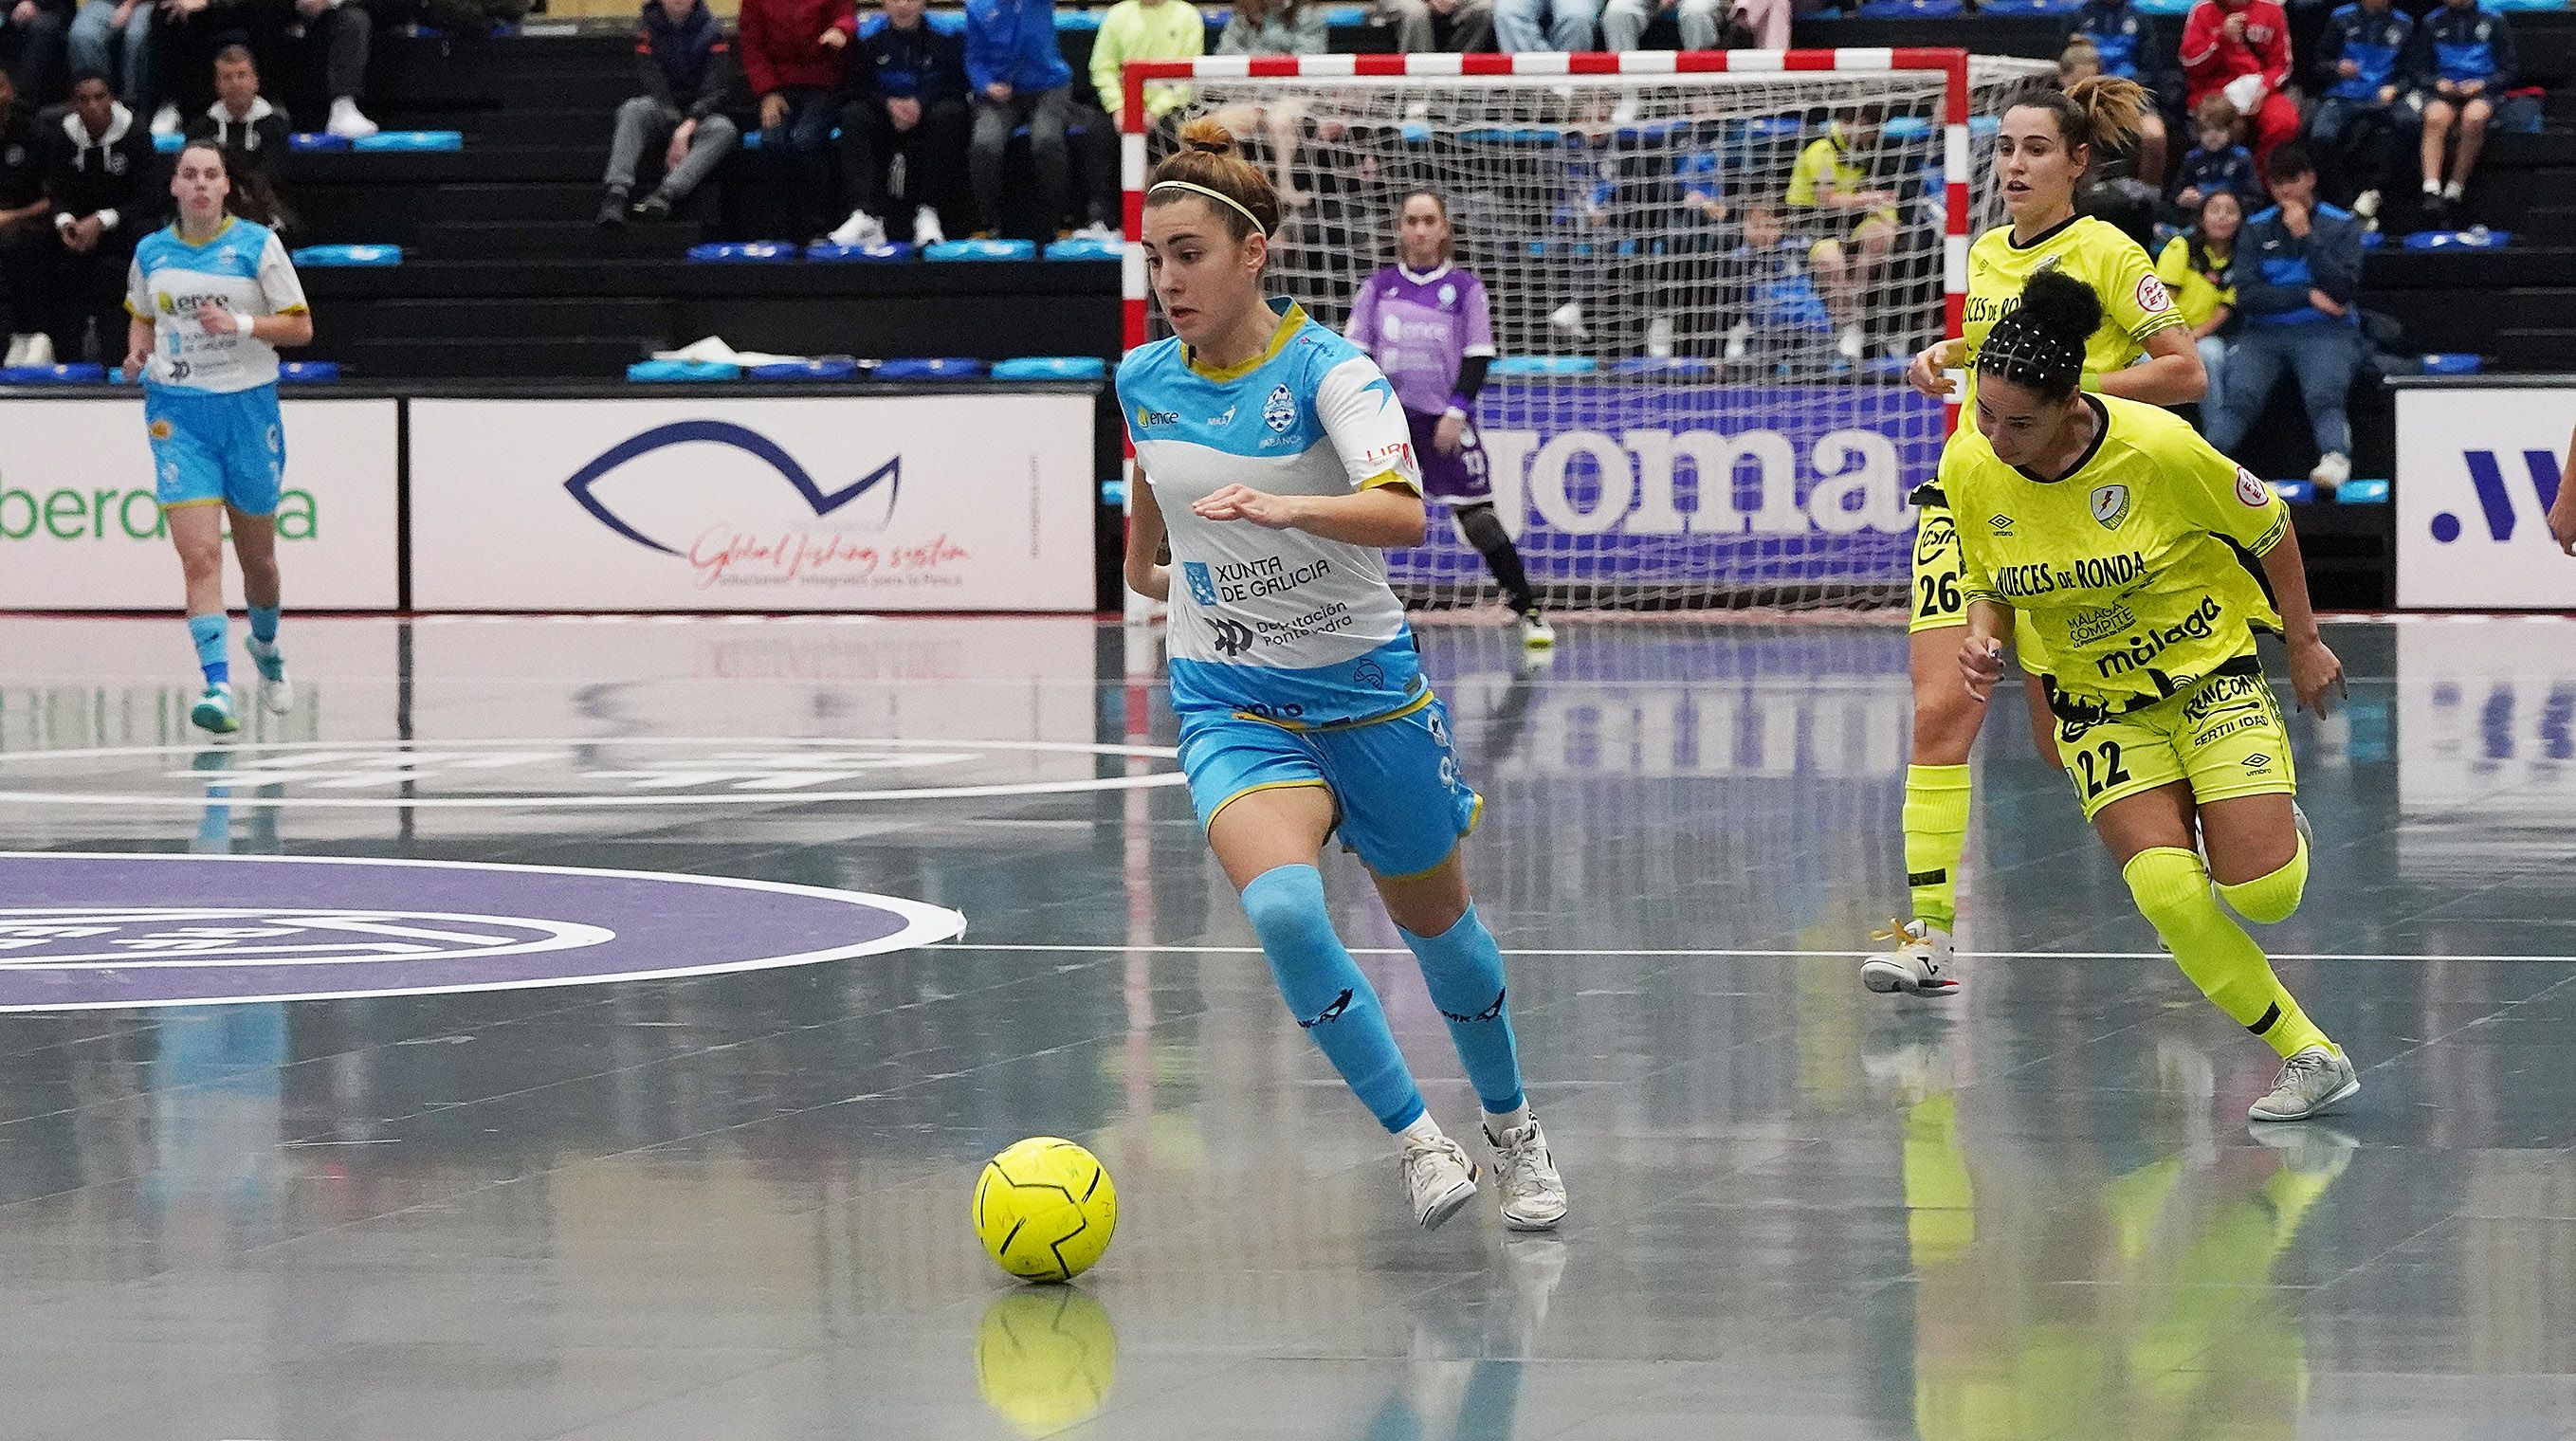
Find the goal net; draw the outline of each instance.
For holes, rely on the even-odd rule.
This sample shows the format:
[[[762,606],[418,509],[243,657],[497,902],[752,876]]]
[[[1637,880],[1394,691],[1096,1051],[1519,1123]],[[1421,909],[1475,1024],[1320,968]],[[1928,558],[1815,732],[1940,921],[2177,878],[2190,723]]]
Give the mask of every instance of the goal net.
[[[1956,327],[1968,235],[2001,217],[1984,159],[2001,109],[2051,67],[1945,50],[1225,58],[1128,66],[1128,233],[1137,234],[1145,173],[1175,146],[1176,120],[1143,123],[1144,87],[1186,82],[1194,110],[1224,119],[1292,201],[1274,248],[1272,286],[1339,331],[1369,276],[1399,261],[1397,214],[1406,194],[1426,188],[1445,199],[1455,233],[1454,264],[1483,280],[1498,358],[1477,406],[1470,452],[1545,604],[1560,609],[1885,605],[1902,600],[1914,524],[1905,496],[1932,472],[1946,427],[1942,407],[1903,384],[1905,361]],[[1417,607],[1491,604],[1497,595],[1482,560],[1453,525],[1435,520],[1428,544],[1390,557],[1396,587]],[[1384,357],[1459,292],[1432,280],[1359,340]],[[1131,346],[1168,333],[1131,258],[1126,322]]]

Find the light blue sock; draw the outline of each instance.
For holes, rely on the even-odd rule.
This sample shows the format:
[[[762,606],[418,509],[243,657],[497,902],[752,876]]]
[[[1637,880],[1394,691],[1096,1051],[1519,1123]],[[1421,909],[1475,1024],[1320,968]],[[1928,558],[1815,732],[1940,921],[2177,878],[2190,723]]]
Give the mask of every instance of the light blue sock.
[[[1422,937],[1397,927],[1418,959],[1431,997],[1445,1018],[1465,1072],[1488,1115],[1508,1116],[1523,1106],[1524,1098],[1515,1037],[1507,1009],[1505,976],[1499,946],[1472,906],[1439,937]]]
[[[1358,1097],[1390,1133],[1399,1132],[1424,1115],[1425,1105],[1400,1053],[1376,994],[1332,929],[1319,870],[1310,864],[1280,865],[1258,876],[1242,891],[1242,901],[1292,1015],[1320,1047]]]
[[[252,638],[264,644],[274,644],[277,635],[281,611],[278,607],[247,606],[248,621]]]
[[[229,673],[227,654],[228,616],[220,612],[188,616],[188,627],[208,686],[228,683]]]

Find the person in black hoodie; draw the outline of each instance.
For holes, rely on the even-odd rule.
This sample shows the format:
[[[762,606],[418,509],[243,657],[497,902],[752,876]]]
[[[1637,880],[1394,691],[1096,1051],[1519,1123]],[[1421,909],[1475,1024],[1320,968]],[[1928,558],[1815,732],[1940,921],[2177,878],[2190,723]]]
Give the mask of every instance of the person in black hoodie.
[[[970,119],[963,36],[943,32],[925,21],[923,0],[882,0],[883,19],[862,29],[847,98],[840,116],[841,178],[850,216],[831,238],[841,244],[880,244],[886,237],[883,220],[907,205],[912,211],[914,244],[929,245],[945,238],[940,210],[954,204],[965,165]]]
[[[51,340],[43,333],[42,298],[51,292],[48,277],[54,242],[44,215],[49,205],[43,187],[42,147],[35,113],[17,99],[13,80],[0,69],[0,330],[8,336],[5,366],[52,363]]]
[[[16,90],[31,104],[45,104],[66,60],[68,31],[72,15],[71,0],[0,0],[0,56],[6,56]]]
[[[660,149],[665,172],[662,182],[635,207],[635,214],[646,219],[665,219],[739,142],[739,129],[721,110],[732,85],[731,46],[719,21],[697,0],[645,0],[636,31],[637,74],[643,91],[619,108],[598,222],[602,227],[624,224],[639,165],[648,150]]]
[[[134,239],[151,231],[158,216],[150,184],[158,168],[148,123],[115,100],[108,79],[94,71],[76,77],[58,128],[47,132],[46,192],[58,245],[54,277],[55,303],[50,330],[57,360],[67,364],[81,360],[88,331],[95,322],[100,360],[112,364],[121,356],[125,330],[123,302]]]
[[[231,174],[272,173],[276,158],[287,152],[291,123],[287,111],[262,96],[260,76],[252,52],[244,45],[229,45],[214,57],[213,66],[217,100],[204,114],[189,121],[184,132],[188,140],[210,139],[225,151],[227,169]]]

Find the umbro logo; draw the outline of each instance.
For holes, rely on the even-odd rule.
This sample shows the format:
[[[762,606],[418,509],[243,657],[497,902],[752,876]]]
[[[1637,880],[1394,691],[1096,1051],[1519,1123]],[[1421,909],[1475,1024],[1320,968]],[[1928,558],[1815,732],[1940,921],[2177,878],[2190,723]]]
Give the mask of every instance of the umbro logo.
[[[2247,771],[2259,771],[2269,767],[2273,759],[2266,753],[2257,752],[2242,758],[2240,763]]]
[[[1997,536],[2011,535],[2015,523],[2013,517],[2006,515],[1997,515],[1990,517],[1989,526]]]

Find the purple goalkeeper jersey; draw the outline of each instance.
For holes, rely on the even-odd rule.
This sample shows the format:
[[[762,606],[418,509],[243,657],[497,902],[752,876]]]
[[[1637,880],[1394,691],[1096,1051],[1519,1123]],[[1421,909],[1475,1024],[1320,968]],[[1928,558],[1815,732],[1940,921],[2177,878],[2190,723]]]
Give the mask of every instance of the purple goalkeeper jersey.
[[[1397,265],[1380,270],[1364,284],[1353,304],[1346,338],[1370,353],[1393,385],[1402,407],[1411,412],[1437,415],[1448,410],[1465,358],[1495,355],[1490,309],[1482,282],[1472,273],[1445,263],[1431,271],[1418,273]]]

